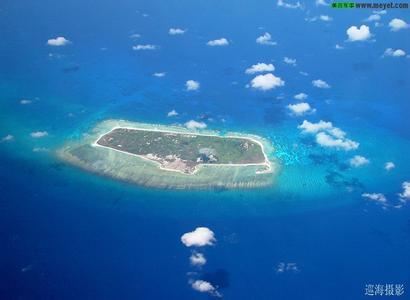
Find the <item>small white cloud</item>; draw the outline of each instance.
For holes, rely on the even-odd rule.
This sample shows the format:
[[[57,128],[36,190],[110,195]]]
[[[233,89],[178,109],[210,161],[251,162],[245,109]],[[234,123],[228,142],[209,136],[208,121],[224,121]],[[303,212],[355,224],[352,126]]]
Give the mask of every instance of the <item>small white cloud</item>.
[[[179,28],[170,28],[169,30],[169,34],[172,35],[182,35],[187,31]]]
[[[297,116],[301,116],[308,113],[312,113],[316,111],[316,109],[312,109],[309,103],[303,102],[302,103],[294,104],[289,104],[287,107],[292,113],[293,114]]]
[[[358,167],[369,164],[371,162],[366,158],[364,157],[359,155],[355,155],[354,157],[349,160],[349,164],[353,167]]]
[[[348,36],[348,40],[353,42],[358,41],[363,41],[368,40],[371,36],[370,30],[368,26],[364,25],[361,25],[360,28],[353,26],[349,27],[346,32]]]
[[[312,83],[313,86],[319,88],[327,89],[331,87],[328,83],[321,79],[315,79],[317,80],[313,80]]]
[[[402,183],[403,192],[399,194],[400,197],[402,201],[409,200],[410,200],[410,181],[406,181]]]
[[[298,73],[301,74],[303,76],[308,76],[309,74],[307,72],[301,71]]]
[[[30,100],[26,99],[22,99],[21,101],[20,99],[20,104],[25,105],[30,104],[33,102]]]
[[[381,17],[380,14],[373,14],[371,15],[367,18],[362,21],[366,22],[371,22],[380,21]]]
[[[141,35],[137,33],[133,33],[135,34],[131,34],[129,37],[132,39],[137,39],[141,37]]]
[[[173,117],[178,115],[178,112],[174,109],[172,110],[171,111],[167,113],[167,117]]]
[[[14,136],[10,134],[7,135],[2,138],[1,137],[1,142],[10,142],[14,140]]]
[[[273,89],[277,87],[283,86],[285,83],[280,77],[277,77],[271,73],[268,73],[263,75],[259,75],[252,79],[251,84],[252,88],[253,88],[265,91],[268,90]]]
[[[335,47],[335,49],[340,50],[344,49],[344,47],[338,44],[336,44]]]
[[[300,271],[296,263],[290,263],[280,262],[275,269],[276,273],[279,274],[286,273],[284,272],[299,273]]]
[[[207,125],[203,122],[198,122],[194,120],[191,120],[187,122],[186,121],[185,125],[187,128],[192,130],[197,129],[203,129],[207,127]]]
[[[48,148],[42,147],[36,147],[32,149],[32,151],[37,153],[38,152],[48,152],[49,150]]]
[[[384,56],[401,57],[406,56],[406,52],[405,51],[401,49],[397,49],[395,50],[391,48],[387,48],[384,53]]]
[[[320,15],[320,20],[327,22],[329,22],[333,20],[330,16],[326,15]]]
[[[271,35],[267,32],[266,32],[261,36],[260,36],[256,39],[256,43],[264,45],[276,45],[277,43],[273,41]]]
[[[35,131],[37,132],[33,132],[29,135],[31,135],[31,137],[36,138],[40,138],[48,136],[48,132],[46,131]]]
[[[221,38],[219,39],[211,40],[207,42],[207,45],[210,46],[225,46],[229,45],[229,43],[227,39],[225,38]]]
[[[164,72],[157,72],[153,74],[153,76],[158,77],[163,77],[167,74]]]
[[[392,162],[386,162],[384,166],[385,170],[389,171],[395,168],[395,164]]]
[[[296,59],[291,58],[287,57],[284,57],[283,61],[287,64],[291,65],[296,66]]]
[[[302,124],[297,127],[302,130],[303,133],[316,133],[320,131],[329,130],[333,128],[333,126],[331,122],[326,122],[321,120],[317,123],[312,123],[306,120],[304,120]]]
[[[302,9],[302,6],[300,2],[299,1],[294,4],[284,2],[283,0],[278,0],[277,2],[277,6],[291,9],[298,9],[298,8]]]
[[[214,236],[214,232],[209,229],[210,228],[204,227],[197,227],[194,231],[186,233],[181,236],[181,241],[185,246],[189,247],[193,246],[198,247],[200,247],[208,245],[213,245],[216,240]]]
[[[374,201],[382,203],[386,203],[387,201],[386,197],[383,194],[379,193],[363,193],[362,196],[363,197],[368,199]]]
[[[156,50],[157,48],[157,46],[152,44],[138,44],[140,45],[133,46],[132,49],[137,51],[144,50]]]
[[[393,31],[399,31],[399,30],[408,28],[409,26],[404,20],[396,18],[394,18],[389,22],[389,26],[392,32]]]
[[[187,80],[185,84],[186,88],[187,91],[191,91],[198,90],[200,87],[200,83],[198,81],[192,80]]]
[[[247,74],[252,74],[264,72],[272,72],[276,69],[275,68],[272,64],[260,63],[256,63],[258,64],[253,65],[244,72]]]
[[[294,98],[298,100],[304,100],[308,98],[308,95],[302,92],[303,93],[301,93],[294,95]]]
[[[206,259],[202,253],[200,253],[194,252],[190,257],[190,261],[191,265],[198,266],[202,266],[206,264]]]
[[[51,39],[48,40],[47,43],[49,46],[64,46],[70,43],[70,41],[65,38],[60,36],[60,37],[55,38]]]
[[[346,151],[354,150],[358,148],[359,144],[358,143],[346,138],[337,138],[331,135],[324,132],[320,132],[316,134],[316,142],[320,145],[324,147],[326,147],[345,150]]]
[[[386,10],[383,10],[379,11],[373,11],[373,15],[374,14],[384,15],[388,13],[387,12]]]
[[[192,288],[197,291],[203,293],[209,293],[214,296],[219,297],[221,297],[221,295],[211,283],[203,280],[196,280],[191,283]]]
[[[316,6],[320,6],[320,5],[324,6],[328,6],[329,4],[324,0],[316,0],[315,2]]]

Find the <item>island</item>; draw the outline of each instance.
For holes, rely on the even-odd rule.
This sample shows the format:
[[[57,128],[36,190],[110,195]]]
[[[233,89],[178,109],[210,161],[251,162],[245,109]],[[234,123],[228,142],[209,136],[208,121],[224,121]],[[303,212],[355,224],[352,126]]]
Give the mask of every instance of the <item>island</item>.
[[[228,133],[222,134],[216,131],[206,130],[190,130],[184,127],[176,125],[163,125],[132,122],[121,120],[107,120],[99,123],[87,133],[81,134],[79,139],[74,137],[67,142],[57,151],[58,156],[65,161],[89,171],[103,175],[149,187],[182,189],[227,188],[252,188],[266,186],[272,184],[275,165],[273,159],[268,157],[273,153],[273,148],[268,141],[258,136],[240,133]]]

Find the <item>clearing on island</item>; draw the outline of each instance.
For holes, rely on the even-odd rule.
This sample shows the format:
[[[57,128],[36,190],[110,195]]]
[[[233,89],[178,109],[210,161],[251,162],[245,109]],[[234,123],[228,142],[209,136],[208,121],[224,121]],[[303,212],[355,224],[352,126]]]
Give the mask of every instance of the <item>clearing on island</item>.
[[[117,120],[108,120],[100,123],[91,131],[80,139],[67,142],[65,146],[58,151],[59,156],[66,161],[92,172],[135,183],[146,186],[164,188],[211,188],[215,187],[236,188],[246,188],[266,186],[272,183],[273,171],[273,164],[268,157],[273,151],[271,145],[264,139],[257,136],[235,133],[231,133],[223,135],[216,131],[205,131],[199,132],[176,126],[155,125]]]

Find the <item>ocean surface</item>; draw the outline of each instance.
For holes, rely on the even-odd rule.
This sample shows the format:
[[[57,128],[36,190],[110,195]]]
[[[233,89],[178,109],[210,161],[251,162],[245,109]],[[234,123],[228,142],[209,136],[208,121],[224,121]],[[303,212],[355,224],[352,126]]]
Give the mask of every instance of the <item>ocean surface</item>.
[[[312,2],[302,3],[302,8],[288,8],[273,1],[159,0],[141,1],[41,0],[37,1],[1,0],[0,8],[0,299],[212,299],[218,296],[228,299],[366,299],[365,286],[393,284],[403,287],[406,294],[387,298],[408,299],[410,291],[410,201],[403,196],[403,183],[410,180],[410,81],[410,58],[384,55],[386,48],[402,49],[410,53],[410,29],[391,31],[388,24],[394,17],[410,22],[409,9],[392,9],[381,15],[379,23],[363,21],[372,14],[372,9],[335,9]],[[88,173],[59,161],[54,152],[68,140],[79,138],[100,121],[112,118],[148,123],[183,124],[189,120],[207,123],[208,129],[251,133],[270,139],[276,150],[274,156],[280,166],[273,186],[264,189],[187,191],[148,189]],[[312,135],[302,133],[298,127],[305,119],[311,122],[328,121],[345,132],[348,138],[361,144],[358,149],[349,151],[320,146]],[[215,244],[197,250],[205,255],[207,262],[203,267],[191,266],[189,258],[193,250],[180,242],[181,235],[202,226],[212,229],[216,239]],[[276,67],[272,73],[286,81],[284,86],[265,91],[252,88],[249,83],[257,74],[245,74],[246,69],[259,62],[271,63]],[[292,115],[286,105],[299,102],[292,97],[302,92],[308,95],[306,101],[317,111],[301,116]],[[347,27],[368,25],[373,36],[366,41],[348,42]],[[218,294],[194,290],[190,282],[201,279],[217,288]],[[278,45],[261,45],[254,41],[267,31]],[[357,168],[348,162],[355,154],[365,157],[369,162]],[[206,46],[207,41],[226,37],[230,45],[219,47]],[[61,36],[71,42],[63,46],[49,46],[46,41]],[[376,201],[363,197],[362,193],[382,193],[387,201]],[[198,90],[186,91],[186,80],[196,80],[201,84]],[[312,85],[314,79],[324,79],[331,87],[323,90]],[[133,50],[133,45],[156,45],[154,50]],[[185,34],[169,35],[169,28],[184,28]],[[284,63],[284,57],[296,58],[296,65]],[[383,167],[389,161],[396,165],[390,172]],[[330,16],[331,21],[320,20],[320,15]],[[166,117],[173,108],[178,116]],[[152,75],[165,71],[163,78]]]

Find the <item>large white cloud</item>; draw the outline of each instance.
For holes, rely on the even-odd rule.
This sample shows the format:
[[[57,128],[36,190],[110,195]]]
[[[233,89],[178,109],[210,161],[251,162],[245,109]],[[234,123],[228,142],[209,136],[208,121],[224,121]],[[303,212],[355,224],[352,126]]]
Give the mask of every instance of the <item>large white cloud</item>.
[[[410,181],[406,181],[402,183],[403,192],[399,194],[400,198],[404,201],[405,200],[410,200]]]
[[[264,45],[276,45],[277,43],[273,41],[272,42],[272,38],[270,34],[271,33],[266,32],[261,36],[260,36],[256,39],[256,43]]]
[[[184,245],[188,247],[195,246],[195,247],[199,247],[208,245],[212,245],[214,244],[216,240],[214,236],[214,232],[209,229],[210,228],[204,227],[197,227],[194,231],[185,233],[181,236],[181,240]]]
[[[379,193],[363,193],[362,196],[363,197],[368,199],[374,201],[382,203],[386,203],[387,201],[386,197],[383,194]]]
[[[358,167],[369,164],[370,162],[371,161],[364,157],[359,155],[355,155],[354,157],[349,160],[349,164],[354,167]]]
[[[409,27],[409,23],[408,25],[404,20],[396,18],[394,18],[389,22],[389,26],[392,32],[393,31],[398,31],[402,29],[405,29]]]
[[[316,111],[316,110],[311,107],[309,103],[303,102],[302,103],[294,104],[289,104],[287,107],[292,113],[293,114],[297,116],[301,116],[308,113],[312,113]]]
[[[368,26],[364,25],[361,25],[360,28],[353,26],[349,27],[346,32],[348,36],[348,40],[353,42],[356,41],[363,41],[368,40],[371,36],[370,30]]]
[[[253,65],[249,68],[246,69],[245,73],[248,74],[252,74],[264,72],[272,72],[276,69],[275,68],[272,64],[260,63],[256,63],[258,64]]]
[[[132,47],[132,49],[137,51],[144,50],[156,50],[157,48],[157,46],[152,44],[138,44],[140,45],[136,45]]]
[[[203,122],[198,122],[194,120],[191,120],[187,122],[186,121],[185,126],[189,129],[203,129],[207,127],[207,125]]]
[[[187,80],[185,84],[186,88],[187,91],[191,91],[198,90],[200,87],[200,83],[198,81],[192,80]]]
[[[251,84],[253,88],[265,91],[268,90],[273,89],[277,87],[283,86],[285,83],[280,77],[277,77],[271,73],[268,73],[263,75],[259,75],[252,79]]]
[[[169,30],[169,34],[172,35],[180,35],[184,34],[186,30],[185,30],[178,28],[170,28]]]
[[[47,43],[50,46],[64,46],[69,44],[70,42],[69,40],[64,37],[60,36],[61,37],[53,38],[48,40]]]
[[[190,257],[190,263],[195,266],[202,266],[206,264],[206,259],[202,253],[200,253],[194,252]]]
[[[326,89],[331,87],[327,82],[321,79],[317,79],[312,81],[312,85],[318,88],[321,88]]]
[[[346,133],[342,130],[338,128],[333,126],[332,122],[326,122],[321,120],[316,123],[312,123],[306,120],[304,120],[302,124],[297,127],[302,130],[302,133],[309,134],[316,134],[316,141],[320,146],[344,150],[348,151],[357,149],[360,144],[351,140],[346,137]]]
[[[37,131],[30,133],[31,137],[36,138],[40,138],[48,136],[48,132],[46,131]]]
[[[387,48],[384,53],[385,56],[400,57],[406,56],[406,52],[405,51],[401,49],[397,49],[395,50],[391,48]]]
[[[210,46],[225,46],[229,45],[229,43],[227,39],[225,38],[221,38],[219,39],[211,40],[207,42],[207,45]]]

